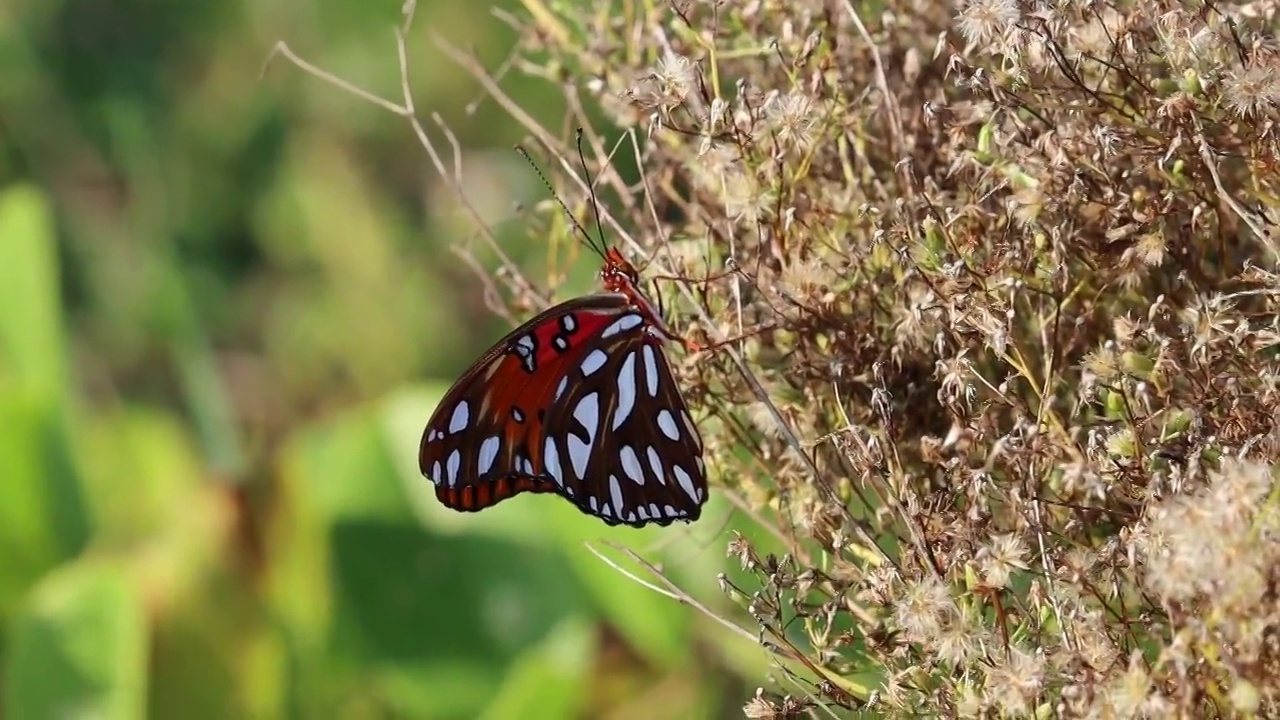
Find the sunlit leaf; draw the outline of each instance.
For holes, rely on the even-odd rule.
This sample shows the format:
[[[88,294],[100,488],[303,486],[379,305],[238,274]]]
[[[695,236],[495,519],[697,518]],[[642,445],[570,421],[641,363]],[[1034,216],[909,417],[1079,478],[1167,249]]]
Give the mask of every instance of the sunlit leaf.
[[[146,674],[148,635],[141,597],[128,576],[118,566],[80,562],[58,571],[46,578],[33,593],[27,606],[15,621],[4,675],[3,716],[14,718],[100,718],[104,720],[124,720],[145,717],[147,678]]]

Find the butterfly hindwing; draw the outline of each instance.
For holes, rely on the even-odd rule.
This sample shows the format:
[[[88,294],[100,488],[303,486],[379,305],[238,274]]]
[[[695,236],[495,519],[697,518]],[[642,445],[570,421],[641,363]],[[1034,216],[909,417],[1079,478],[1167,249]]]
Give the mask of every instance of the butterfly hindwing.
[[[683,400],[664,353],[661,341],[647,330],[642,314],[630,312],[620,315],[596,337],[586,340],[587,348],[574,367],[557,384],[543,428],[543,459],[547,474],[563,486],[563,493],[583,510],[609,523],[641,526],[650,523],[666,525],[675,520],[696,521],[707,498],[701,438]]]

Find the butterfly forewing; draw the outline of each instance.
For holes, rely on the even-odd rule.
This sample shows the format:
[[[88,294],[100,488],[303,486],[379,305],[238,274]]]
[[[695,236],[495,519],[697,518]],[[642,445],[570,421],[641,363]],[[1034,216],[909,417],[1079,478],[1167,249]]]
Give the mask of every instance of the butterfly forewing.
[[[437,496],[447,506],[462,511],[478,511],[521,492],[556,492],[561,488],[542,472],[540,455],[544,411],[558,379],[582,351],[580,338],[600,331],[612,319],[629,307],[625,295],[601,294],[564,302],[525,323],[494,345],[445,395],[424,431],[420,447],[420,470],[436,484]]]
[[[445,396],[425,429],[420,450],[420,468],[436,485],[438,498],[451,509],[478,511],[521,492],[556,492],[609,523],[638,525],[697,519],[706,496],[701,440],[684,404],[657,337],[647,331],[647,322],[624,295],[600,294],[563,303],[528,322],[497,343]]]

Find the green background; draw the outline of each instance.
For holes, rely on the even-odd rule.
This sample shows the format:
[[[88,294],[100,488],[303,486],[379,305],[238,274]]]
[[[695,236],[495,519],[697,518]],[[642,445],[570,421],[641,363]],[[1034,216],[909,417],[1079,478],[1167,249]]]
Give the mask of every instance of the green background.
[[[201,0],[187,2],[18,0],[0,10],[0,718],[734,717],[770,670],[762,651],[687,607],[639,586],[589,552],[585,543],[611,539],[661,563],[672,579],[721,614],[746,617],[717,587],[726,540],[735,528],[769,547],[722,498],[714,498],[699,525],[640,531],[609,528],[553,497],[524,496],[474,516],[441,509],[415,465],[420,429],[451,380],[507,327],[484,307],[482,284],[451,247],[474,242],[475,228],[430,166],[405,121],[276,61],[262,72],[271,47],[282,39],[316,64],[384,96],[395,97],[399,83],[393,36],[401,2]],[[467,193],[509,253],[545,286],[546,241],[531,233],[515,206],[546,197],[541,182],[510,147],[524,136],[493,102],[478,103],[480,88],[433,47],[427,33],[438,32],[495,68],[509,55],[517,37],[483,2],[430,0],[420,4],[408,44],[419,118],[437,111],[459,136]],[[519,77],[504,84],[525,109],[555,129],[564,113],[555,87]],[[560,296],[590,290],[594,267],[580,259]],[[480,264],[491,269],[497,260],[477,245]]]

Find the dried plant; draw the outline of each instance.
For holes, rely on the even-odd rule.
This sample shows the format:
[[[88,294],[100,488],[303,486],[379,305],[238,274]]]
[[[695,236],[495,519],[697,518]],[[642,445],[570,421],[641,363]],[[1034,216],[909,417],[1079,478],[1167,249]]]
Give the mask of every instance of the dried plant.
[[[888,0],[874,19],[846,0],[632,3],[565,13],[529,0],[515,71],[562,87],[575,124],[585,124],[593,169],[620,201],[606,218],[612,229],[684,282],[675,320],[714,341],[746,336],[680,367],[689,397],[702,412],[708,464],[723,493],[788,543],[787,556],[762,555],[742,536],[728,542],[751,584],[721,578],[723,590],[756,622],[755,637],[804,682],[792,697],[763,691],[745,701],[745,717],[836,716],[852,708],[890,716],[1033,717],[1265,717],[1280,714],[1280,532],[1275,465],[1280,457],[1280,237],[1280,84],[1279,1],[1221,4],[974,0],[961,4]],[[476,61],[438,39],[573,177],[571,142],[528,119]],[[609,134],[589,126],[593,111],[620,128],[638,128],[642,183],[628,184],[609,163]],[[659,592],[691,600],[650,566]],[[543,292],[519,282],[514,298]]]

